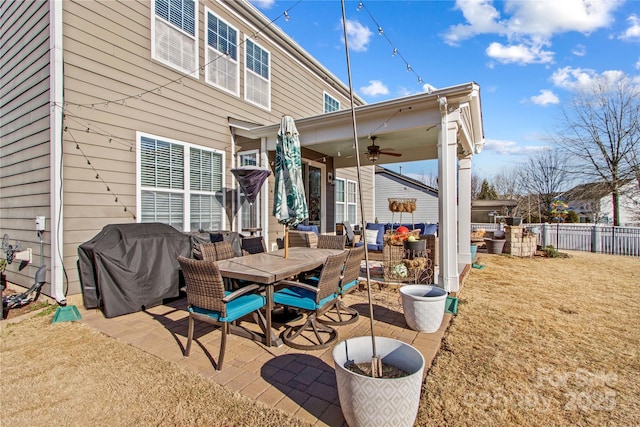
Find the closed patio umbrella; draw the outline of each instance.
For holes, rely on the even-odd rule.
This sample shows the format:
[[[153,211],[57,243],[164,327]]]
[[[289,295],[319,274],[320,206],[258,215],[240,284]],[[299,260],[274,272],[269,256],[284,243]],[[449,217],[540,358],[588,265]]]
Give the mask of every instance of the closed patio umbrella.
[[[301,153],[298,133],[293,117],[283,115],[277,137],[275,171],[275,184],[273,213],[278,222],[285,225],[285,258],[288,257],[288,226],[296,225],[308,218],[308,214],[301,168]]]

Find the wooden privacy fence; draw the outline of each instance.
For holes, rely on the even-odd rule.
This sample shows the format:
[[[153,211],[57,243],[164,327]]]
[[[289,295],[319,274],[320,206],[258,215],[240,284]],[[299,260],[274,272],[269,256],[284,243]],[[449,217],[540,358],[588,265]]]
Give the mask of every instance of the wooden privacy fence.
[[[538,245],[545,247],[550,245],[557,249],[587,251],[599,253],[640,257],[640,228],[634,227],[618,227],[595,224],[581,224],[545,223],[543,224],[523,224],[525,228],[533,231],[537,236]],[[487,231],[494,231],[499,229],[500,224],[488,223],[471,223],[471,230],[476,231],[480,229]]]

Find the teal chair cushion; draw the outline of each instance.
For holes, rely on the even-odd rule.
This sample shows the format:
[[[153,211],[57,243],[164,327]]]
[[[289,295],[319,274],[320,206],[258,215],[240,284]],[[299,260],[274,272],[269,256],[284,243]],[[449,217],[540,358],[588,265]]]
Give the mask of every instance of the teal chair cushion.
[[[237,298],[226,304],[227,317],[220,317],[220,312],[211,310],[204,309],[199,307],[191,306],[187,309],[191,312],[202,315],[208,316],[217,321],[222,322],[231,322],[263,307],[266,301],[264,296],[257,294],[248,294]],[[225,295],[229,295],[231,292],[225,290]]]
[[[340,293],[344,295],[347,291],[353,287],[358,284],[358,280],[354,280],[350,282],[343,285]]]
[[[274,303],[307,310],[312,311],[316,310],[337,297],[337,294],[333,294],[325,298],[316,304],[315,299],[317,295],[313,292],[305,289],[294,287],[282,289],[274,293]]]

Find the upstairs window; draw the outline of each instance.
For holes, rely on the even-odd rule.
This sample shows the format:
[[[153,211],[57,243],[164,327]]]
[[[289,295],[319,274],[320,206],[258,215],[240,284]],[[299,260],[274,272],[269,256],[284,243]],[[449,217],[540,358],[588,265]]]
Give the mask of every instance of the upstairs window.
[[[197,8],[195,0],[154,0],[152,10],[152,58],[179,70],[183,73],[198,77],[198,69],[197,16]]]
[[[245,49],[245,99],[249,102],[264,108],[270,111],[270,53],[251,40],[246,38]]]
[[[324,95],[324,113],[329,113],[334,111],[338,111],[340,108],[340,102],[325,92]]]
[[[207,11],[206,26],[207,30],[206,35],[206,40],[207,46],[205,54],[206,70],[206,82],[220,88],[237,96],[239,93],[239,67],[237,46],[238,44],[238,30],[232,27],[209,11]]]

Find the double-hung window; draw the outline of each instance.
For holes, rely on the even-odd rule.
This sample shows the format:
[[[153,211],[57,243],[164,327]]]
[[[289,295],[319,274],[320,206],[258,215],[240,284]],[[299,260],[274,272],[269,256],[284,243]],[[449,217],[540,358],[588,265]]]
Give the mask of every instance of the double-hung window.
[[[261,47],[251,39],[245,38],[245,99],[249,102],[266,109],[270,110],[271,95],[270,62],[270,53]]]
[[[223,174],[224,156],[222,152],[154,136],[138,133],[137,139],[139,176],[138,187],[138,216],[141,222],[159,222],[169,224],[181,231],[218,230],[223,228],[224,209]]]
[[[207,10],[206,17],[206,49],[205,53],[206,71],[206,82],[238,96],[239,92],[239,72],[238,49],[238,30],[216,16],[211,11]]]
[[[330,113],[328,112],[338,111],[340,108],[340,102],[325,92],[324,95],[324,113]]]
[[[198,37],[197,2],[193,0],[153,0],[152,5],[152,58],[179,70],[184,73],[198,78]]]
[[[352,225],[357,224],[357,186],[355,181],[338,178],[335,185],[335,217],[336,223],[340,223],[347,221]]]

